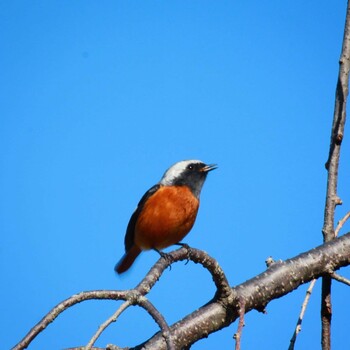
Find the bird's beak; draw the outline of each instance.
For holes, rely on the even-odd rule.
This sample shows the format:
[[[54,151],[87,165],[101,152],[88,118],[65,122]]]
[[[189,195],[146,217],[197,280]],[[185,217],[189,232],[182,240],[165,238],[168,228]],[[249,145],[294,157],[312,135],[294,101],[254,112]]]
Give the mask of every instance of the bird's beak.
[[[201,171],[206,173],[213,170],[217,169],[219,167],[215,164],[208,164],[210,165],[205,165],[201,170]]]

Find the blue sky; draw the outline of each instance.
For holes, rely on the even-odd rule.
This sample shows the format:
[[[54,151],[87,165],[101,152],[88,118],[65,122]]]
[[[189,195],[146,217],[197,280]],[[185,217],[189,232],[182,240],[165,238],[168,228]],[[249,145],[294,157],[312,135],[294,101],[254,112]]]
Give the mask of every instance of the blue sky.
[[[271,254],[276,260],[292,257],[321,243],[326,179],[324,164],[327,159],[336,82],[347,1],[248,2],[244,1],[65,1],[3,1],[0,5],[1,128],[0,217],[1,243],[0,247],[2,346],[9,349],[55,305],[71,295],[84,290],[130,288],[136,285],[158,258],[155,252],[143,253],[130,271],[120,278],[114,274],[113,267],[123,253],[123,238],[129,218],[142,194],[158,181],[168,166],[182,159],[196,159],[219,164],[219,169],[209,175],[203,190],[197,222],[185,242],[203,250],[219,260],[232,286],[241,283],[266,269],[263,261]],[[197,265],[178,263],[162,277],[148,297],[171,324],[208,301],[215,292],[209,274]],[[303,286],[291,294],[268,305],[266,316],[253,311],[247,315],[242,344],[244,349],[261,349],[262,340],[268,349],[287,349],[307,286]],[[33,342],[30,349],[59,349],[86,344],[101,323],[115,311],[116,302],[89,301],[64,313]],[[157,331],[156,325],[140,308],[132,308],[96,342],[101,347],[109,343],[125,346],[136,345]],[[334,283],[333,349],[342,349],[348,334],[349,288]],[[320,285],[318,281],[298,341],[298,349],[318,348],[320,343]],[[339,193],[344,203],[337,211],[337,220],[349,210],[350,191],[346,184],[350,168],[349,140],[346,135],[341,159]],[[235,324],[195,344],[192,349],[232,348]]]

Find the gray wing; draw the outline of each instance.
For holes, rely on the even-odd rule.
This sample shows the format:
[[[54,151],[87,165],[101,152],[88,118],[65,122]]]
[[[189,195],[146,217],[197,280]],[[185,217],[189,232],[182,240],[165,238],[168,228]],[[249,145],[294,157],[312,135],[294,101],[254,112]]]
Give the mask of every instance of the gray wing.
[[[143,196],[139,202],[136,209],[132,215],[129,221],[126,232],[125,237],[124,243],[125,245],[125,252],[129,251],[134,244],[134,242],[135,226],[140,213],[145,203],[148,199],[150,197],[158,190],[161,185],[157,184],[150,188]]]

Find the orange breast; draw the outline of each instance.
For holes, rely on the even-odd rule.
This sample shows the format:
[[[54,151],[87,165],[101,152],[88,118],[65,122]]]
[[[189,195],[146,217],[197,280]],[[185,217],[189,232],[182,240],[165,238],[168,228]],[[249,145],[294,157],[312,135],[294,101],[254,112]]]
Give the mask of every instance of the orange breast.
[[[192,193],[188,187],[184,186],[162,186],[147,200],[136,222],[135,229],[134,241],[141,249],[145,250],[154,248],[158,249],[162,249],[179,242],[184,238],[191,229],[195,221],[199,205],[199,201]]]

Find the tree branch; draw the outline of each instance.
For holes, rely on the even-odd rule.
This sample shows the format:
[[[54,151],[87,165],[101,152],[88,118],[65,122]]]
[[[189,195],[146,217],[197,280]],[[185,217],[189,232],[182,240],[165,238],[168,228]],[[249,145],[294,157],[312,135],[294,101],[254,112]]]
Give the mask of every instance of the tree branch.
[[[345,223],[350,217],[350,211],[340,220],[339,221],[335,230],[334,235],[336,237],[338,236],[339,232],[342,228]]]
[[[328,171],[327,188],[324,218],[324,223],[322,231],[325,243],[334,238],[334,215],[336,206],[342,203],[337,194],[338,173],[341,143],[343,139],[346,116],[346,105],[348,93],[348,87],[350,64],[350,1],[348,1],[345,26],[343,40],[338,79],[336,91],[336,96],[333,121],[331,136],[329,156],[326,165]],[[322,281],[321,313],[322,335],[321,333],[322,350],[331,350],[331,320],[332,316],[331,297],[331,280],[330,276],[325,276]]]
[[[214,282],[217,288],[216,297],[219,300],[223,300],[231,295],[231,289],[227,281],[226,276],[216,260],[209,256],[206,252],[186,246],[168,254],[168,259],[160,258],[156,264],[151,269],[146,276],[135,289],[123,291],[99,291],[83,292],[71,297],[59,304],[54,308],[35,326],[30,331],[21,342],[16,345],[12,350],[16,350],[25,349],[35,337],[39,334],[61,313],[70,307],[85,300],[98,299],[108,299],[129,301],[134,305],[139,305],[148,311],[161,328],[169,349],[173,347],[168,325],[161,314],[157,311],[149,301],[142,297],[147,294],[159,279],[166,268],[174,262],[184,260],[192,260],[193,262],[202,264],[211,274]],[[113,321],[113,315],[104,323],[90,341],[88,347],[92,347],[93,343],[104,329]]]
[[[205,305],[176,323],[169,328],[175,343],[175,348],[186,348],[198,340],[207,337],[209,334],[228,326],[239,317],[239,302],[240,298],[244,299],[246,312],[253,310],[263,311],[270,301],[281,297],[296,289],[302,284],[329,273],[329,271],[333,271],[350,264],[350,233],[349,233],[330,242],[285,261],[278,261],[263,273],[233,288],[231,297],[226,299],[225,302],[219,301],[215,298]],[[159,334],[155,334],[152,338],[132,349],[166,349],[166,345],[164,340]]]
[[[294,348],[297,336],[300,332],[301,330],[301,326],[306,309],[313,289],[317,279],[313,279],[310,283],[309,287],[308,287],[304,301],[302,305],[301,311],[298,318],[297,324],[294,331],[293,335],[290,341],[290,345],[288,349],[289,350],[294,350]]]
[[[111,317],[109,317],[106,321],[102,323],[96,332],[85,347],[85,350],[90,350],[94,347],[93,346],[96,341],[101,335],[106,328],[113,322],[115,322],[122,312],[126,309],[131,305],[131,303],[128,299],[128,301],[124,302],[114,313]]]
[[[185,247],[169,253],[172,258],[182,260],[190,259],[202,264],[210,269],[218,289],[212,300],[202,307],[170,327],[167,326],[165,321],[158,317],[154,309],[149,310],[151,303],[144,303],[143,293],[147,294],[155,283],[154,278],[158,278],[162,272],[170,263],[164,258],[159,259],[146,277],[135,289],[124,291],[92,291],[79,293],[71,297],[54,307],[25,337],[13,350],[25,349],[36,336],[41,332],[61,313],[70,307],[83,301],[95,299],[104,300],[120,300],[129,301],[134,305],[140,305],[156,318],[164,333],[158,333],[144,343],[134,349],[144,348],[149,349],[167,349],[167,342],[177,348],[186,348],[198,340],[207,336],[211,333],[223,328],[235,321],[239,315],[243,305],[246,313],[254,309],[262,312],[270,301],[281,297],[311,280],[330,273],[344,266],[350,265],[350,233],[349,233],[334,240],[286,261],[278,261],[274,263],[263,273],[233,288],[228,287],[227,280],[215,259],[211,258],[204,252],[191,248],[190,257]]]
[[[149,291],[159,279],[164,270],[174,262],[186,260],[190,260],[195,263],[199,263],[211,273],[214,282],[217,289],[217,297],[225,299],[231,294],[231,289],[224,272],[216,260],[209,256],[206,252],[187,246],[171,252],[167,255],[168,259],[161,257],[135,289],[139,291],[143,295],[147,294]]]
[[[55,306],[38,324],[34,326],[24,338],[16,345],[11,350],[19,350],[27,348],[33,339],[39,334],[52,322],[64,311],[73,306],[81,302],[88,300],[92,300],[96,299],[103,300],[127,300],[128,291],[115,291],[102,290],[96,291],[83,292],[76,294]]]
[[[350,279],[348,279],[337,274],[333,272],[330,276],[334,279],[349,286],[350,286]]]
[[[239,302],[240,307],[239,308],[238,312],[239,316],[239,319],[237,331],[234,335],[234,339],[236,340],[235,350],[241,350],[241,340],[243,329],[243,328],[245,325],[244,317],[245,313],[245,307],[244,300],[240,299]]]

